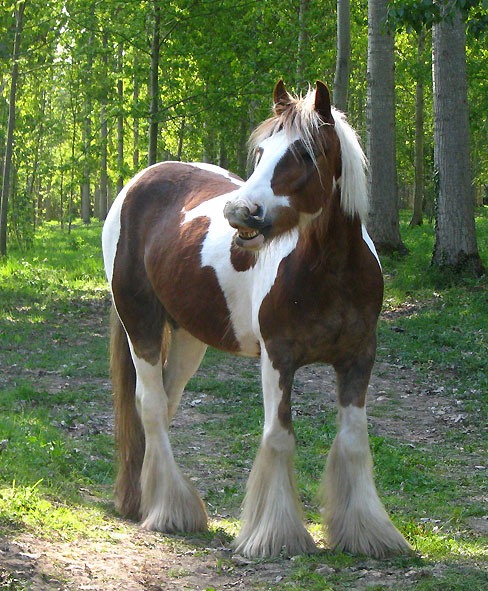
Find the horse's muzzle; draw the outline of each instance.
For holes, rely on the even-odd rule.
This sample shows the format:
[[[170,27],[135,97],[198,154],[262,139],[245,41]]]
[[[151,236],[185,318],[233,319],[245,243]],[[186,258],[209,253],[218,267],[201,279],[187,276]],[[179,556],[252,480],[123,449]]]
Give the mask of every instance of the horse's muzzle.
[[[255,210],[251,213],[249,207],[238,201],[234,202],[228,201],[224,208],[224,216],[232,227],[238,230],[235,240],[236,244],[241,247],[254,250],[258,249],[263,245],[267,231],[269,227],[264,218],[264,212],[262,206],[257,206]]]
[[[224,216],[228,221],[231,226],[237,229],[244,227],[260,230],[264,225],[263,208],[259,205],[252,214],[248,206],[244,205],[240,202],[234,202],[228,201],[224,208]]]

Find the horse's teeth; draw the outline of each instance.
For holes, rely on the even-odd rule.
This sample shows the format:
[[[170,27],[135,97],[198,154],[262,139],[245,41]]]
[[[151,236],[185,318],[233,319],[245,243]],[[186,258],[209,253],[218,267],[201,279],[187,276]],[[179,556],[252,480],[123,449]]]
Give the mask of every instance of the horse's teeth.
[[[256,237],[259,233],[259,231],[253,230],[241,230],[243,229],[239,230],[239,236],[244,239],[250,239]]]

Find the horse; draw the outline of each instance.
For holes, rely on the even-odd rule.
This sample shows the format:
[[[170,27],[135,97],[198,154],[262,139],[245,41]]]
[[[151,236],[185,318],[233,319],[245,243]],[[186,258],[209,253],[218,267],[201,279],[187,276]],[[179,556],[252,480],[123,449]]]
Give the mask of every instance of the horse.
[[[291,390],[295,372],[300,366],[319,362],[333,365],[338,380],[338,430],[327,458],[321,490],[321,507],[329,547],[378,557],[411,552],[411,547],[389,518],[375,488],[364,401],[376,352],[376,325],[383,299],[383,280],[378,256],[364,224],[367,213],[366,160],[357,136],[343,114],[332,107],[327,86],[320,81],[304,96],[291,95],[280,80],[273,91],[273,115],[257,127],[250,137],[250,151],[255,167],[247,181],[213,164],[166,161],[149,167],[135,176],[121,191],[110,209],[102,233],[104,264],[113,299],[111,323],[111,367],[114,392],[115,432],[118,449],[118,472],[115,488],[117,509],[127,518],[141,521],[142,528],[170,533],[204,531],[207,527],[207,510],[192,483],[178,469],[167,433],[187,382],[197,370],[208,346],[239,355],[260,358],[265,423],[259,449],[250,473],[243,502],[241,528],[234,543],[235,552],[251,558],[313,553],[317,546],[304,525],[292,464],[296,446],[291,409]]]

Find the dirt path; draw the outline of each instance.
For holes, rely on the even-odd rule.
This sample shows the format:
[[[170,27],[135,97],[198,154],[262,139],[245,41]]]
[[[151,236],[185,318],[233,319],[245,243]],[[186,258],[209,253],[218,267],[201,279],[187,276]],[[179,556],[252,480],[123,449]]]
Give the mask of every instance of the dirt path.
[[[126,524],[121,533],[117,519],[107,516],[107,530],[114,530],[111,541],[97,542],[81,539],[73,542],[39,539],[28,533],[22,533],[13,540],[0,539],[0,589],[7,589],[13,578],[29,582],[33,591],[67,590],[72,591],[98,590],[103,591],[156,591],[170,589],[186,589],[202,591],[214,589],[247,589],[260,582],[263,588],[278,588],[294,564],[293,560],[251,561],[232,554],[227,539],[216,536],[209,545],[208,539],[172,537],[142,530],[134,524]],[[445,396],[442,387],[422,379],[412,370],[384,363],[377,365],[368,394],[370,431],[376,435],[391,437],[415,447],[442,441],[447,429],[459,429],[469,433],[468,415],[463,410],[462,402],[451,396]],[[315,366],[302,369],[296,376],[294,415],[320,412],[320,408],[335,406],[334,371],[329,367]],[[355,589],[364,589],[373,584],[390,586],[402,579],[404,585],[424,575],[421,568],[413,570],[409,575],[403,570],[389,566],[381,569],[376,561],[359,561],[353,568],[357,573]],[[198,430],[209,417],[201,415],[193,402],[194,394],[185,396],[179,413],[172,427],[175,441],[191,426]],[[251,372],[259,372],[258,363],[253,360],[226,358],[218,367],[219,374],[223,379],[238,378],[243,365]],[[93,418],[94,424],[74,425],[73,436],[82,438],[87,429],[110,431],[112,426],[111,410],[107,410]],[[55,373],[51,375],[42,372],[37,375],[41,388],[54,389],[62,387],[68,381]],[[210,474],[203,467],[197,471],[198,485],[203,494],[221,475]],[[218,455],[219,447],[203,437],[201,442],[207,454]],[[323,564],[318,570],[327,578],[327,553],[323,551]],[[189,453],[176,445],[175,455]],[[105,380],[99,384],[109,392],[110,384]],[[310,395],[321,392],[322,396]]]

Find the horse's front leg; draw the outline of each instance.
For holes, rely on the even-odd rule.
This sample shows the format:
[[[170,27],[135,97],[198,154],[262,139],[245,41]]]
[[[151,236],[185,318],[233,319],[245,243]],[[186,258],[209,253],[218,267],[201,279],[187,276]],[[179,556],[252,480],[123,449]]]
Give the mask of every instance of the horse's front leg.
[[[329,543],[332,548],[380,557],[392,554],[411,552],[411,547],[390,520],[378,496],[373,477],[373,464],[369,444],[365,403],[366,392],[374,359],[369,352],[344,366],[336,366],[338,387],[339,417],[338,432],[328,455],[323,486],[323,507]]]
[[[283,549],[289,556],[315,551],[315,544],[302,522],[300,503],[296,491],[293,461],[295,446],[295,437],[291,420],[290,400],[293,372],[279,371],[272,364],[263,345],[261,353],[265,422],[261,444],[248,481],[242,516],[243,526],[235,543],[236,551],[246,556],[259,557],[278,556]]]

